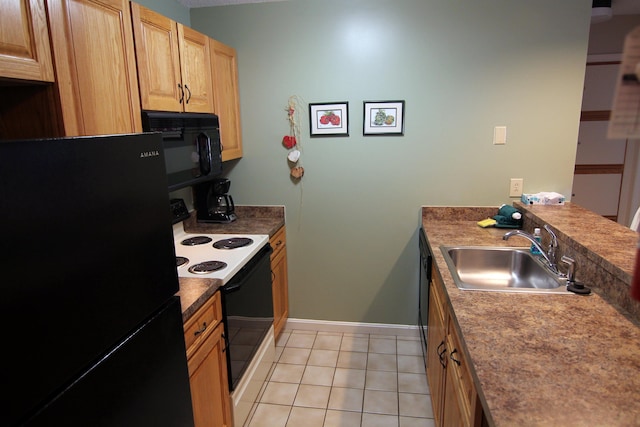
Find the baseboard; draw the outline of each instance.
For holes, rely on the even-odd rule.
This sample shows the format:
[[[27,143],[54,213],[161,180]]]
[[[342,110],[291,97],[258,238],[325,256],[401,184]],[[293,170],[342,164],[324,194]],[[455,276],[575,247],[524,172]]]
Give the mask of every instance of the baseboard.
[[[359,333],[403,336],[419,338],[419,327],[415,325],[384,324],[338,321],[317,320],[288,318],[284,330],[309,330],[326,332]]]

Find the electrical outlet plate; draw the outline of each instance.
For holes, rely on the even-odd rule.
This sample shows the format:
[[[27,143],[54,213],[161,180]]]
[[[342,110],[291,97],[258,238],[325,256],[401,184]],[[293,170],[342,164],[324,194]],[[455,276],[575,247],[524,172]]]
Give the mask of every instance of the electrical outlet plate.
[[[510,183],[509,196],[512,197],[518,197],[522,196],[523,192],[523,179],[521,178],[511,178]]]

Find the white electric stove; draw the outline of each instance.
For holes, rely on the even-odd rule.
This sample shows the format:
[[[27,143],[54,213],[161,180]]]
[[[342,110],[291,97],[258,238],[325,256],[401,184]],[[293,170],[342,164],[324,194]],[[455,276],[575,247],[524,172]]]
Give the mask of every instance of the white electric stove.
[[[268,235],[254,234],[211,234],[189,233],[185,232],[181,221],[173,226],[177,269],[179,277],[207,278],[214,278],[221,279],[225,285],[268,241]]]
[[[184,231],[183,222],[178,222],[173,228],[178,277],[201,278],[216,278],[222,281],[223,322],[227,339],[226,355],[229,374],[229,385],[233,407],[234,427],[242,427],[254,403],[275,359],[275,343],[273,329],[273,304],[271,290],[271,274],[269,257],[272,249],[268,246],[269,236],[258,234],[218,234],[188,233]]]

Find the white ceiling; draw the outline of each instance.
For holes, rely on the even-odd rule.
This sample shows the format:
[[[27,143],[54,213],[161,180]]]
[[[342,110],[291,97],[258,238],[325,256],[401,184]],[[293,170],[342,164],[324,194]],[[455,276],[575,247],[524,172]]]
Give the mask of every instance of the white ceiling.
[[[257,3],[277,1],[285,1],[283,0],[177,0],[183,5],[190,8],[197,7],[203,7],[242,4],[251,3]],[[612,0],[612,11],[614,15],[640,14],[640,0]]]

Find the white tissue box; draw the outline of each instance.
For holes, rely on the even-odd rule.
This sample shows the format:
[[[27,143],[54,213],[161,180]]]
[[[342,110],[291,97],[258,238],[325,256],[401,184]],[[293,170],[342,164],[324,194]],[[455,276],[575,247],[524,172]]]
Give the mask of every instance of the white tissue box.
[[[565,205],[565,197],[558,193],[551,193],[543,192],[545,193],[529,194],[522,194],[521,201],[526,204],[535,205]]]

